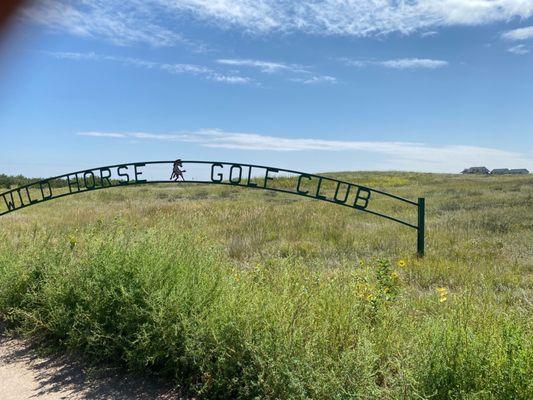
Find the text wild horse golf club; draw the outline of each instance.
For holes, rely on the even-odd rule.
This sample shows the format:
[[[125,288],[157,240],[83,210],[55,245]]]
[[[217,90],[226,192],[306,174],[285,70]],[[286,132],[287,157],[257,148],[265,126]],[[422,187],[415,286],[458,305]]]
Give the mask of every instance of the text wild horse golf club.
[[[344,206],[379,216],[399,223],[417,230],[417,253],[422,256],[424,252],[424,219],[425,203],[423,198],[419,198],[417,202],[388,193],[353,183],[337,180],[329,177],[279,168],[249,164],[208,161],[183,161],[179,159],[174,161],[157,161],[120,164],[77,171],[38,181],[0,193],[3,201],[0,216],[29,206],[60,197],[101,189],[131,185],[167,183],[174,183],[181,178],[180,183],[216,184],[268,190],[303,196]],[[412,223],[384,214],[373,208],[373,201],[376,196],[383,196],[417,208],[417,223]],[[172,172],[170,179],[161,179],[161,165],[169,165]],[[64,180],[65,186],[58,188],[50,183],[56,180]],[[186,178],[184,173],[183,164],[188,165],[189,172]],[[169,169],[165,167],[167,174]]]

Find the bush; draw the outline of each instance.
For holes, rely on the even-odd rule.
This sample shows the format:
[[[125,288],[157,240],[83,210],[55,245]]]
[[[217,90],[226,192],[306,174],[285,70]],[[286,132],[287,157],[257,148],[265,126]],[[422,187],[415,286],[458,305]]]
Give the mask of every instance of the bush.
[[[236,397],[243,398],[258,397],[330,398],[361,393],[373,394],[381,392],[374,379],[377,357],[360,316],[364,313],[364,303],[352,290],[352,286],[333,276],[325,280],[292,260],[285,265],[274,264],[270,268],[236,269],[225,262],[220,251],[200,236],[168,233],[162,237],[161,232],[149,231],[137,238],[119,232],[105,236],[92,233],[87,241],[75,240],[69,234],[62,242],[38,238],[22,252],[12,248],[4,249],[0,265],[0,309],[4,317],[23,331],[37,334],[82,352],[94,360],[117,363],[133,370],[161,373],[170,376],[193,393],[219,398]]]

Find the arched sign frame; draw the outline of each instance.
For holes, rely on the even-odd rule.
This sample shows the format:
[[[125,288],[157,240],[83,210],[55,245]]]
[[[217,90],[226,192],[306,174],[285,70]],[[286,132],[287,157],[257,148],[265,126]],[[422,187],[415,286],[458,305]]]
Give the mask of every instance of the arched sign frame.
[[[281,168],[253,164],[211,161],[175,160],[177,161],[153,161],[118,164],[77,171],[37,181],[0,193],[0,197],[4,207],[0,212],[0,216],[40,203],[74,194],[115,187],[149,184],[188,183],[225,185],[267,190],[296,195],[332,203],[375,215],[404,225],[417,231],[417,254],[423,257],[425,244],[425,199],[421,197],[414,201],[370,187],[319,175]],[[373,194],[378,194],[415,207],[417,211],[417,225],[369,208]],[[170,163],[172,174],[170,180],[149,180],[143,177],[144,167]],[[194,165],[209,166],[210,179],[186,179],[184,165]],[[269,184],[282,174],[295,177],[296,185],[291,189],[274,187]],[[64,179],[68,192],[58,193],[49,182]],[[336,188],[333,196],[325,194],[321,190],[325,183],[333,184]],[[305,185],[311,182],[314,184],[313,190]]]

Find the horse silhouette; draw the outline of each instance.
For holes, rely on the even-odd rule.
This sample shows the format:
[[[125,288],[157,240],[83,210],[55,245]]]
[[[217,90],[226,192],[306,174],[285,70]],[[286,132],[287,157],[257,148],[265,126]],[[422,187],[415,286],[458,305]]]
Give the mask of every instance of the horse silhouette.
[[[183,173],[187,171],[179,169],[183,167],[181,159],[177,159],[174,163],[173,166],[173,170],[171,175],[170,180],[178,181],[180,177],[181,177],[184,182],[184,177]]]

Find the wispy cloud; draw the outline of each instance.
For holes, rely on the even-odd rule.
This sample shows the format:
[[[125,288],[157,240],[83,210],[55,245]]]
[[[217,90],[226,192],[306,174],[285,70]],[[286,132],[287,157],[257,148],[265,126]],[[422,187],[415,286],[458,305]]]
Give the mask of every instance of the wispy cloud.
[[[430,59],[408,58],[402,59],[389,60],[378,62],[378,64],[382,66],[387,68],[400,69],[417,69],[421,68],[430,69],[434,69],[444,67],[449,64],[447,61]]]
[[[180,63],[159,63],[135,58],[114,56],[94,53],[62,52],[42,52],[57,59],[67,59],[77,61],[89,60],[90,61],[102,61],[119,63],[123,65],[147,69],[159,70],[171,74],[188,74],[200,76],[212,81],[233,84],[249,84],[254,83],[253,79],[245,76],[233,75],[227,75],[204,66],[194,64]]]
[[[524,44],[521,44],[508,48],[508,52],[518,55],[524,55],[530,52],[529,48]]]
[[[511,41],[520,41],[529,39],[533,39],[533,26],[527,26],[529,27],[525,27],[512,30],[505,32],[502,34],[502,38]]]
[[[205,129],[194,132],[185,132],[173,134],[158,134],[142,132],[79,132],[80,136],[106,137],[129,139],[136,139],[148,141],[182,142],[195,143],[203,147],[237,150],[287,152],[313,151],[328,152],[362,152],[380,154],[391,165],[406,166],[423,164],[436,171],[440,170],[449,171],[472,165],[522,165],[531,166],[533,162],[529,156],[519,153],[478,146],[456,145],[446,145],[438,146],[421,143],[393,141],[326,140],[322,139],[277,137],[252,133],[228,132],[216,129]]]
[[[225,75],[217,73],[216,73],[212,75],[211,74],[211,79],[220,82],[232,84],[249,84],[255,82],[252,78],[240,76],[230,75]]]
[[[423,38],[433,37],[438,35],[438,32],[436,31],[425,31],[427,32],[423,32],[419,35]]]
[[[311,68],[297,64],[259,60],[247,59],[218,59],[216,62],[223,65],[239,67],[248,67],[257,69],[261,72],[270,74],[286,72],[294,76],[289,80],[291,81],[307,85],[323,83],[335,84],[339,82],[335,77],[328,75],[312,75]]]
[[[87,53],[71,52],[51,52],[43,51],[42,53],[58,59],[64,59],[76,61],[102,61],[119,63],[126,66],[130,66],[147,69],[159,70],[171,74],[188,74],[201,76],[209,80],[223,83],[243,85],[251,84],[260,85],[258,81],[250,77],[227,73],[204,66],[200,65],[183,63],[159,63],[136,58],[107,55],[91,52]],[[296,68],[296,66],[291,64],[276,63],[263,61],[245,60],[220,59],[215,61],[219,64],[223,65],[236,66],[249,65],[269,73],[276,71],[288,70],[301,76],[289,80],[304,84],[328,83],[332,84],[339,83],[335,77],[327,75],[321,75],[309,76],[310,72]]]
[[[394,59],[377,61],[369,60],[360,60],[340,59],[348,65],[358,67],[373,66],[377,66],[394,69],[435,69],[445,67],[449,65],[448,61],[434,59],[418,58],[402,58],[398,59]]]
[[[78,133],[78,135],[85,136],[96,137],[117,138],[124,138],[128,137],[129,134],[120,133],[104,132],[81,132],[83,133]]]
[[[336,0],[306,1],[263,0],[87,0],[76,2],[66,0],[38,0],[23,12],[26,18],[56,31],[65,31],[74,35],[92,38],[100,38],[119,44],[144,43],[155,46],[169,46],[186,41],[175,29],[184,18],[222,28],[238,29],[255,35],[275,31],[286,32],[297,31],[321,35],[339,35],[363,37],[388,34],[394,32],[408,34],[453,25],[479,25],[519,18],[525,19],[533,16],[533,2],[526,0],[419,0],[404,1],[382,0],[373,1],[361,0],[340,1]],[[526,30],[509,36],[528,34],[527,28],[521,28]]]
[[[296,2],[280,0],[178,0],[168,2],[173,10],[186,13],[199,19],[213,23],[219,26],[238,27],[254,33],[268,32],[273,30],[288,31],[297,30],[316,34],[335,35],[366,36],[400,32],[406,34],[419,30],[435,27],[454,25],[476,25],[508,20],[514,17],[526,18],[533,15],[533,6],[530,1],[518,0],[421,0],[403,1],[381,0],[377,1],[357,0],[345,1],[331,0]]]
[[[303,67],[296,64],[290,64],[279,62],[265,61],[261,60],[245,59],[219,59],[215,61],[220,64],[234,66],[240,66],[256,68],[262,72],[267,73],[273,73],[283,71],[288,71],[298,73],[310,73]]]
[[[307,78],[295,78],[291,79],[292,81],[300,83],[307,85],[319,84],[324,83],[332,84],[336,84],[339,82],[338,81],[335,77],[327,75],[320,75],[316,76],[312,76]]]
[[[144,43],[154,46],[169,46],[187,42],[179,33],[164,27],[157,22],[156,13],[152,14],[154,4],[146,3],[136,0],[125,2],[110,0],[90,0],[79,2],[73,2],[61,0],[39,0],[31,3],[31,5],[23,10],[22,15],[33,22],[46,26],[54,31],[65,31],[76,36],[91,38],[102,38],[118,45],[127,45],[137,43]]]

